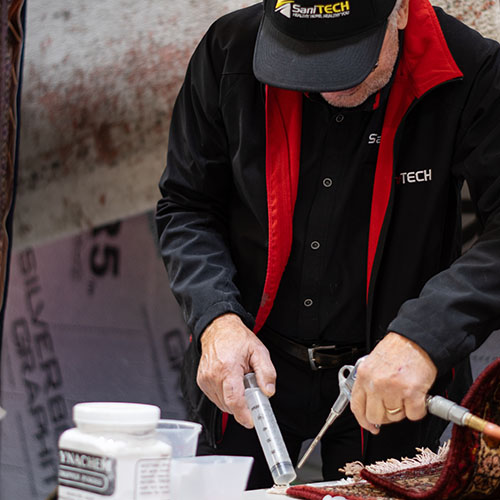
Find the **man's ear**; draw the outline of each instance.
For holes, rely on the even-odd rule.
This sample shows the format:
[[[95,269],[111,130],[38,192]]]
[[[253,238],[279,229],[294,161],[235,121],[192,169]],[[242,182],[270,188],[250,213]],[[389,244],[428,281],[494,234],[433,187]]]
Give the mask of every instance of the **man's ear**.
[[[409,6],[409,2],[412,0],[403,0],[398,12],[397,17],[397,26],[399,30],[402,30],[406,28],[408,20]]]

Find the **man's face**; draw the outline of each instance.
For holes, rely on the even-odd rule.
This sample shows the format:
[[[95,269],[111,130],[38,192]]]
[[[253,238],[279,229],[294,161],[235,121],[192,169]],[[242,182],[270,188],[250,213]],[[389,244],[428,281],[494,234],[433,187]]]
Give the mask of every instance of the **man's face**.
[[[322,97],[332,106],[349,108],[358,106],[364,102],[369,96],[374,94],[384,87],[390,80],[397,59],[399,47],[398,28],[395,23],[390,23],[387,29],[377,65],[364,81],[352,88],[340,91],[321,93]]]

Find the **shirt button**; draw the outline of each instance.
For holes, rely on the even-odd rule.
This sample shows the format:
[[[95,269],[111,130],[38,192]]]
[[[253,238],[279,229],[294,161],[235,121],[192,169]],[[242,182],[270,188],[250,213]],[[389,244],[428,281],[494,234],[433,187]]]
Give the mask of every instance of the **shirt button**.
[[[320,243],[317,241],[313,241],[311,244],[311,248],[314,250],[318,250],[320,247]]]
[[[336,121],[337,123],[341,123],[344,119],[344,115],[340,114],[339,113],[336,117]]]
[[[305,299],[304,302],[304,306],[307,307],[311,307],[313,304],[313,300],[311,299]]]
[[[327,188],[330,188],[333,184],[333,183],[332,179],[327,177],[323,179],[323,186]]]

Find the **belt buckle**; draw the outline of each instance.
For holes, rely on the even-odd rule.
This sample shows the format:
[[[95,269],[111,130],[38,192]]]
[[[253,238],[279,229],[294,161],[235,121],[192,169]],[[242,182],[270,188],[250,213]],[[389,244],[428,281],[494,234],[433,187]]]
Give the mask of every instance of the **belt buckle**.
[[[322,345],[318,346],[313,345],[312,347],[307,348],[308,356],[309,361],[311,369],[315,371],[325,368],[323,366],[319,365],[317,365],[315,359],[315,355],[316,351],[321,350],[330,350],[337,349],[337,345],[320,346]]]

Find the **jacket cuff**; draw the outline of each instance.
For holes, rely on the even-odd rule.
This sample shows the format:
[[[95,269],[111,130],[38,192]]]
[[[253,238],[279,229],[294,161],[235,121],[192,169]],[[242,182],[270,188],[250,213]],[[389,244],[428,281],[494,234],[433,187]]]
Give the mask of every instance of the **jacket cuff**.
[[[412,341],[424,350],[429,356],[435,365],[438,371],[438,377],[447,373],[453,368],[455,360],[439,337],[428,333],[423,333],[427,331],[424,326],[408,318],[396,317],[389,325],[387,329],[387,333],[392,332],[396,333]]]
[[[195,323],[193,329],[193,336],[198,340],[200,339],[201,335],[209,324],[216,318],[227,313],[234,313],[240,317],[247,328],[253,329],[255,321],[255,318],[250,314],[241,306],[232,302],[223,301],[214,304],[205,311]]]

